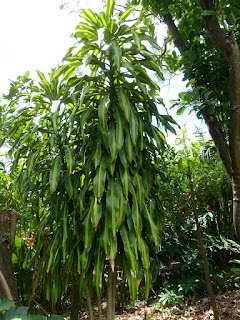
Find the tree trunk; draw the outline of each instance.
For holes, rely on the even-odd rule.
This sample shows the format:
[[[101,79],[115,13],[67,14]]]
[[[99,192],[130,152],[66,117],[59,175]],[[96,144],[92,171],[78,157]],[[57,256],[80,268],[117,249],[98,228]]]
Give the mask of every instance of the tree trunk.
[[[0,295],[5,295],[8,299],[11,298],[15,300],[19,300],[17,285],[16,278],[14,273],[14,269],[12,261],[12,247],[14,242],[16,230],[16,224],[18,217],[19,219],[19,214],[14,210],[7,210],[0,213],[0,270],[1,274],[0,281]]]
[[[72,278],[72,291],[71,308],[71,320],[78,320],[79,308],[79,299],[78,288],[76,283],[76,279],[73,275]]]
[[[198,218],[198,214],[195,200],[195,196],[194,192],[192,179],[191,174],[190,168],[188,165],[188,175],[190,186],[191,199],[192,209],[194,213],[195,220],[197,228],[197,233],[199,242],[204,264],[204,268],[206,283],[211,303],[214,315],[215,320],[220,320],[219,315],[213,290],[208,261],[203,243],[201,228],[199,222]]]

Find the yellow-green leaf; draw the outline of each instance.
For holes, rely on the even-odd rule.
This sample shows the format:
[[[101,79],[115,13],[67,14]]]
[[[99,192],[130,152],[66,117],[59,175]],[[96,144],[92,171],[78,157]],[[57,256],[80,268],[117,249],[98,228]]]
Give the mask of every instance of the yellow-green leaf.
[[[93,198],[95,199],[92,201],[90,210],[91,214],[91,221],[93,226],[96,232],[98,225],[98,224],[101,218],[102,214],[102,205],[101,201],[99,204],[97,198]]]
[[[108,20],[109,22],[112,17],[115,3],[115,0],[107,0],[106,15],[107,22]]]
[[[120,14],[120,19],[122,22],[126,20],[128,16],[132,13],[133,9],[133,7],[129,7],[129,8]]]
[[[36,152],[31,155],[30,156],[28,159],[27,164],[27,178],[29,179],[32,173],[32,171],[35,165],[36,161],[36,159],[38,152]]]
[[[141,48],[141,41],[137,33],[137,31],[136,33],[133,29],[132,32],[134,41],[140,51]]]
[[[80,12],[82,13],[78,14],[91,24],[95,27],[97,28],[101,26],[101,23],[100,25],[99,20],[96,14],[90,9],[86,9],[82,11]]]
[[[119,101],[121,109],[123,110],[126,119],[129,123],[130,113],[130,104],[127,94],[123,88],[119,88],[117,91]]]
[[[120,71],[121,63],[122,55],[122,51],[120,47],[118,45],[116,41],[112,41],[112,45],[111,46],[113,53],[113,58],[118,70],[119,71]]]

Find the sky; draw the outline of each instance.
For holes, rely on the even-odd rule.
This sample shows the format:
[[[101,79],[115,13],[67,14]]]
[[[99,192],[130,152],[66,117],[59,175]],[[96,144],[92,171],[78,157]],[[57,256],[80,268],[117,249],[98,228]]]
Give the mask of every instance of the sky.
[[[30,76],[36,78],[36,69],[46,73],[50,72],[51,68],[57,66],[61,61],[67,50],[75,41],[69,37],[78,21],[78,14],[70,13],[69,9],[60,10],[60,5],[65,1],[69,2],[70,7],[74,6],[71,1],[80,1],[76,0],[0,0],[0,41],[1,45],[0,56],[0,93],[6,93],[10,84],[9,80],[15,80],[18,75],[23,75],[26,71],[30,71]],[[169,106],[169,100],[178,98],[178,93],[184,90],[185,86],[181,79],[181,76],[176,76],[170,83],[170,85],[162,84],[161,95],[165,102],[166,106]],[[196,131],[195,126],[202,127],[202,122],[196,121],[196,118],[192,113],[189,117],[186,112],[182,118],[174,116],[175,111],[171,111],[171,113],[182,127],[186,122],[190,137]],[[81,0],[82,7],[89,7],[94,10],[99,9],[102,5],[102,0]],[[172,135],[168,135],[168,142],[173,143],[175,137]]]

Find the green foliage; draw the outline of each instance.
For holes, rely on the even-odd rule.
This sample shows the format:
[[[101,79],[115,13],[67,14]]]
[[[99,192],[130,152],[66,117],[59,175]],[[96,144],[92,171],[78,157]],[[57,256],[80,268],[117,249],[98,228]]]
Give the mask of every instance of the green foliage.
[[[159,302],[161,305],[165,305],[172,306],[183,303],[183,295],[172,288],[170,288],[167,281],[165,281],[163,290],[162,291],[158,296],[159,296]]]
[[[163,131],[174,130],[175,121],[171,117],[159,114],[158,105],[163,103],[159,96],[159,87],[152,79],[151,74],[163,79],[159,57],[155,52],[158,47],[155,39],[149,34],[147,26],[135,24],[130,26],[126,21],[130,9],[125,13],[114,14],[114,1],[109,0],[105,12],[97,14],[90,10],[83,10],[80,14],[81,19],[75,30],[76,46],[70,48],[63,61],[63,65],[51,71],[47,77],[38,70],[40,80],[37,84],[31,80],[28,73],[14,81],[6,98],[9,102],[5,112],[5,122],[1,128],[5,134],[1,143],[7,143],[10,148],[9,154],[13,159],[12,172],[19,168],[15,183],[23,202],[35,204],[37,230],[36,247],[28,252],[26,259],[27,266],[41,263],[38,271],[48,300],[52,301],[52,307],[66,293],[72,282],[77,283],[80,295],[82,299],[86,284],[92,285],[98,296],[102,289],[103,274],[106,263],[110,260],[113,265],[119,264],[126,273],[131,297],[135,299],[140,281],[144,278],[146,295],[148,295],[151,283],[150,260],[150,247],[152,253],[159,249],[163,218],[162,206],[159,196],[159,170],[157,165],[159,153],[163,150],[166,143]],[[44,235],[45,228],[49,228],[49,235]],[[152,119],[156,119],[158,126],[154,125]]]
[[[4,315],[0,317],[0,319],[5,320],[17,319],[28,320],[64,320],[64,318],[60,316],[56,315],[43,316],[41,315],[29,315],[28,312],[28,307],[22,306],[15,306],[15,302],[4,298],[5,299],[0,299],[0,312],[4,311]]]

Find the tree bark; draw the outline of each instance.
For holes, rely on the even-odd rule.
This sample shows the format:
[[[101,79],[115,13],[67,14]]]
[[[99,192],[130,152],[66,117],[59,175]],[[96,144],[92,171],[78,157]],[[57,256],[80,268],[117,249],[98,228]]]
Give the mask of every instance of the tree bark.
[[[213,290],[208,261],[203,243],[201,228],[199,223],[198,216],[197,208],[195,199],[195,195],[193,185],[190,168],[188,165],[188,175],[190,187],[191,200],[192,208],[194,215],[195,221],[197,228],[197,233],[201,252],[204,264],[204,268],[206,283],[211,303],[213,310],[215,320],[220,320],[219,315]]]
[[[79,299],[78,288],[76,283],[76,279],[73,275],[72,278],[72,290],[71,307],[71,320],[78,320],[79,308]]]
[[[15,236],[16,230],[16,223],[20,215],[14,210],[5,210],[0,213],[0,271],[2,276],[0,283],[0,295],[5,295],[15,300],[19,300],[17,285],[16,278],[14,273],[14,269],[12,261],[12,247],[14,243]]]

